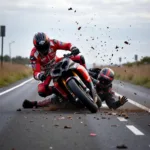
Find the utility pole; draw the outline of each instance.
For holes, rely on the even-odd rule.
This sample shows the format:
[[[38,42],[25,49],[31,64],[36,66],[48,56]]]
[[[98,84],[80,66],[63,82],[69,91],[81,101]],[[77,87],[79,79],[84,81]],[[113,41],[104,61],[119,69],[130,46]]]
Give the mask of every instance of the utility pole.
[[[138,55],[136,53],[135,58],[136,63],[138,60]]]
[[[12,61],[11,52],[11,44],[15,43],[15,41],[13,41],[9,43],[9,49],[10,61],[12,65]]]
[[[3,44],[4,40],[3,39],[5,36],[5,26],[0,26],[0,36],[2,37],[1,50],[1,69],[3,66]]]
[[[120,64],[121,66],[122,59],[120,56],[119,59]]]

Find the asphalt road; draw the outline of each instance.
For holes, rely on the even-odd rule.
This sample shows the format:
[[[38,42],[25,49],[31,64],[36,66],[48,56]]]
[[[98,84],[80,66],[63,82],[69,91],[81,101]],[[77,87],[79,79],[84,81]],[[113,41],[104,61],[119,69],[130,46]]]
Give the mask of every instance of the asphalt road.
[[[6,93],[1,93],[11,88],[20,84],[19,82],[6,88],[0,89],[0,150],[51,150],[49,149],[58,150],[69,150],[73,149],[84,150],[101,150],[118,149],[117,146],[123,146],[129,149],[134,150],[150,150],[150,113],[146,112],[146,111],[139,108],[132,104],[128,103],[117,111],[110,111],[107,107],[103,107],[97,114],[91,114],[86,110],[82,110],[82,111],[74,109],[73,110],[67,109],[60,109],[56,111],[50,111],[47,109],[29,109],[25,110],[21,108],[21,106],[24,99],[37,100],[41,100],[37,93],[37,82],[33,80],[13,90]],[[139,103],[149,108],[150,100],[150,90],[124,83],[119,84],[119,80],[114,83],[114,88],[116,92],[122,95],[126,95],[126,96],[134,101]],[[15,111],[20,107],[22,111]],[[68,126],[68,129],[63,127]]]

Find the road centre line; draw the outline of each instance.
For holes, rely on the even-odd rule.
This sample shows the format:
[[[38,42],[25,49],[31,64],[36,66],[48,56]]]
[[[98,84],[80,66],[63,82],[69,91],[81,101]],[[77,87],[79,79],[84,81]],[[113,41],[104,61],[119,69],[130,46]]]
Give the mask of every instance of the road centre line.
[[[132,125],[126,125],[126,127],[136,135],[144,135],[144,133],[143,133],[135,127]]]

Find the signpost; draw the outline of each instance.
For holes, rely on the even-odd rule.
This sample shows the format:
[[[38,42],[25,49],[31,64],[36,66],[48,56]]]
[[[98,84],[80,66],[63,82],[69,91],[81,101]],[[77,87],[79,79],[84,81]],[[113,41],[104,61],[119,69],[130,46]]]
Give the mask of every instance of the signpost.
[[[135,58],[136,63],[138,60],[138,55],[136,53]]]
[[[3,41],[4,43],[3,39],[5,36],[5,26],[0,26],[0,36],[2,37],[1,50],[1,69],[3,66]]]
[[[119,59],[120,64],[121,64],[122,58],[120,56]]]

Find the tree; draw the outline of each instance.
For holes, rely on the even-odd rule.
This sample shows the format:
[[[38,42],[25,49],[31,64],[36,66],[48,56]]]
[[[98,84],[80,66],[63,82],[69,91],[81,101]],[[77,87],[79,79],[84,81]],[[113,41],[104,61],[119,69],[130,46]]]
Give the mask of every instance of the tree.
[[[143,64],[145,63],[148,64],[146,63],[150,64],[150,57],[146,56],[147,57],[143,57],[141,60],[142,65]]]
[[[8,55],[4,55],[6,56],[3,56],[3,60],[6,62],[10,62],[10,57]]]

